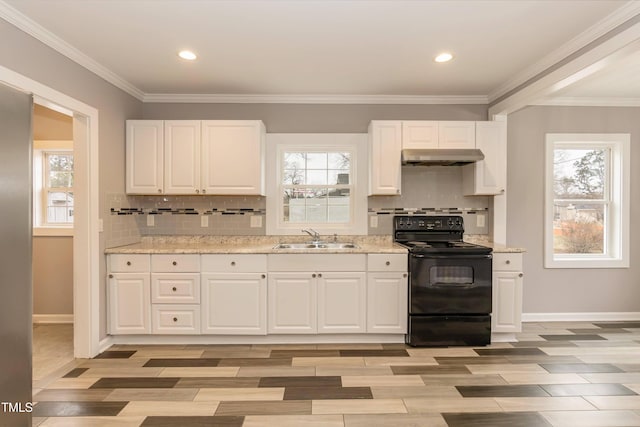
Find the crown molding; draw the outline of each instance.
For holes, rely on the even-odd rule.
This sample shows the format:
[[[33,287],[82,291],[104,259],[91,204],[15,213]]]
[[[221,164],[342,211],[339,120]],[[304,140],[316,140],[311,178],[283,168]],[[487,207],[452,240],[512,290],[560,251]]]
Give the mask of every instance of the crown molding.
[[[263,103],[270,104],[276,103],[283,104],[488,104],[488,98],[484,95],[458,96],[396,95],[296,95],[272,94],[268,95],[254,94],[146,94],[142,101],[146,103],[252,103],[259,104]]]
[[[11,24],[63,55],[112,84],[132,96],[142,101],[144,96],[143,92],[132,84],[96,61],[37,23],[12,7],[3,1],[0,1],[0,17]]]
[[[619,8],[609,15],[588,29],[561,46],[557,49],[529,67],[525,69],[488,94],[488,98],[490,103],[538,75],[590,43],[631,19],[640,14],[640,1],[628,1],[625,5]]]
[[[608,107],[640,107],[640,98],[612,97],[557,97],[555,98],[544,99],[537,102],[531,103],[531,105],[542,106],[585,106]]]

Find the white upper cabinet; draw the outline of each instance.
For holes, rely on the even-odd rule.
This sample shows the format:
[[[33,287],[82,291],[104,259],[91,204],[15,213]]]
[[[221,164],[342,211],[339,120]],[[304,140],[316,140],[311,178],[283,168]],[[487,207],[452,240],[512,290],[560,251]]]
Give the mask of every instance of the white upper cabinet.
[[[369,195],[393,195],[400,194],[401,190],[401,160],[402,138],[402,125],[400,121],[371,121],[369,128],[369,163]]]
[[[164,136],[163,121],[155,120],[128,120],[126,124],[126,194],[154,194],[163,193],[163,158]]]
[[[475,135],[475,126],[476,122],[470,121],[402,121],[402,149],[463,149],[476,148]]]
[[[265,195],[264,183],[265,127],[261,121],[220,121],[174,120],[163,121],[151,120],[128,120],[126,136],[126,194],[180,194],[191,195],[200,194],[223,195]]]
[[[476,122],[476,147],[483,152],[485,159],[475,163],[463,166],[463,195],[496,195],[503,194],[506,188],[507,160],[507,135],[506,122],[502,121]]]
[[[202,121],[202,192],[206,194],[233,195],[264,195],[264,165],[265,131],[264,124],[260,121]]]
[[[438,122],[434,121],[402,121],[402,149],[420,149],[429,148],[433,149],[438,148],[438,142],[439,138],[438,129]]]
[[[476,122],[470,121],[440,121],[438,124],[438,148],[445,149],[470,149],[477,148],[475,130]]]
[[[198,194],[200,190],[200,152],[201,130],[200,121],[182,120],[164,121],[165,137],[164,151],[165,155],[164,169],[165,181],[165,194]]]

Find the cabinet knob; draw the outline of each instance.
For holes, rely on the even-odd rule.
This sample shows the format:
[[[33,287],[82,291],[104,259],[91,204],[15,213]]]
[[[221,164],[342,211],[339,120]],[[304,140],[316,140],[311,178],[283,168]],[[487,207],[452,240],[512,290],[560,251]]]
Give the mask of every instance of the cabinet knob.
[[[201,190],[197,189],[195,190],[196,194],[199,194],[201,192],[199,191]]]
[[[177,291],[177,288],[176,287],[172,287],[172,291],[175,292]]]
[[[409,276],[407,275],[409,274],[405,273],[403,274],[403,278],[405,278]]]
[[[391,262],[390,264],[390,261],[386,261],[385,264],[385,265],[390,266]]]
[[[264,275],[263,273],[261,276],[262,279],[265,279],[266,277],[265,273]]]
[[[321,278],[322,276],[321,272],[320,274],[319,272],[318,277]]]
[[[173,261],[172,264],[173,266],[177,266],[177,262],[175,261]]]
[[[158,189],[158,193],[162,193],[162,189]]]
[[[109,278],[113,278],[114,277],[113,274],[109,274],[108,276]]]
[[[131,266],[131,262],[129,261],[127,261],[126,264],[127,266]]]
[[[505,189],[501,189],[500,192],[503,193],[505,192]]]
[[[236,264],[235,260],[234,262],[233,260],[230,264],[232,265],[230,266],[235,266]]]
[[[178,320],[178,318],[177,317],[173,317],[173,322],[177,322]]]
[[[312,275],[312,278],[316,278],[316,274],[314,272]]]
[[[523,277],[523,273],[519,273],[518,277]]]
[[[396,194],[400,194],[400,189],[397,189],[396,192]]]
[[[204,194],[206,194],[206,189],[203,189],[202,192]]]
[[[506,264],[510,264],[512,262],[510,260],[506,260],[505,262]]]

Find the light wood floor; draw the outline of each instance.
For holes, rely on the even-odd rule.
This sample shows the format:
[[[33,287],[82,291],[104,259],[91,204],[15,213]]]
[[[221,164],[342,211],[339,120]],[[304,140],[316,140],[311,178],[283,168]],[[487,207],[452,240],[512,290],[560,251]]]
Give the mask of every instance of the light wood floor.
[[[34,425],[49,426],[285,426],[339,426],[343,427],[408,426],[462,427],[471,426],[640,426],[640,322],[564,322],[560,323],[528,323],[515,343],[498,343],[485,347],[413,348],[399,344],[335,345],[213,345],[144,346],[117,345],[92,360],[78,360],[57,368],[34,388]],[[62,364],[64,359],[56,345],[36,344],[39,349],[48,348]],[[42,359],[39,369],[55,365]],[[58,331],[61,337],[70,338],[71,333]]]

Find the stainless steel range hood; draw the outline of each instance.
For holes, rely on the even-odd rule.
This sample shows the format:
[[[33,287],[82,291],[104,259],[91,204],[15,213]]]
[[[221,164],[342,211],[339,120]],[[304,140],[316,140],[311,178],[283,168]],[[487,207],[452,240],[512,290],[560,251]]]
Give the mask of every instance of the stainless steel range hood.
[[[484,159],[484,155],[481,150],[477,149],[404,149],[402,152],[402,165],[430,165],[453,166],[463,165],[476,162]]]

